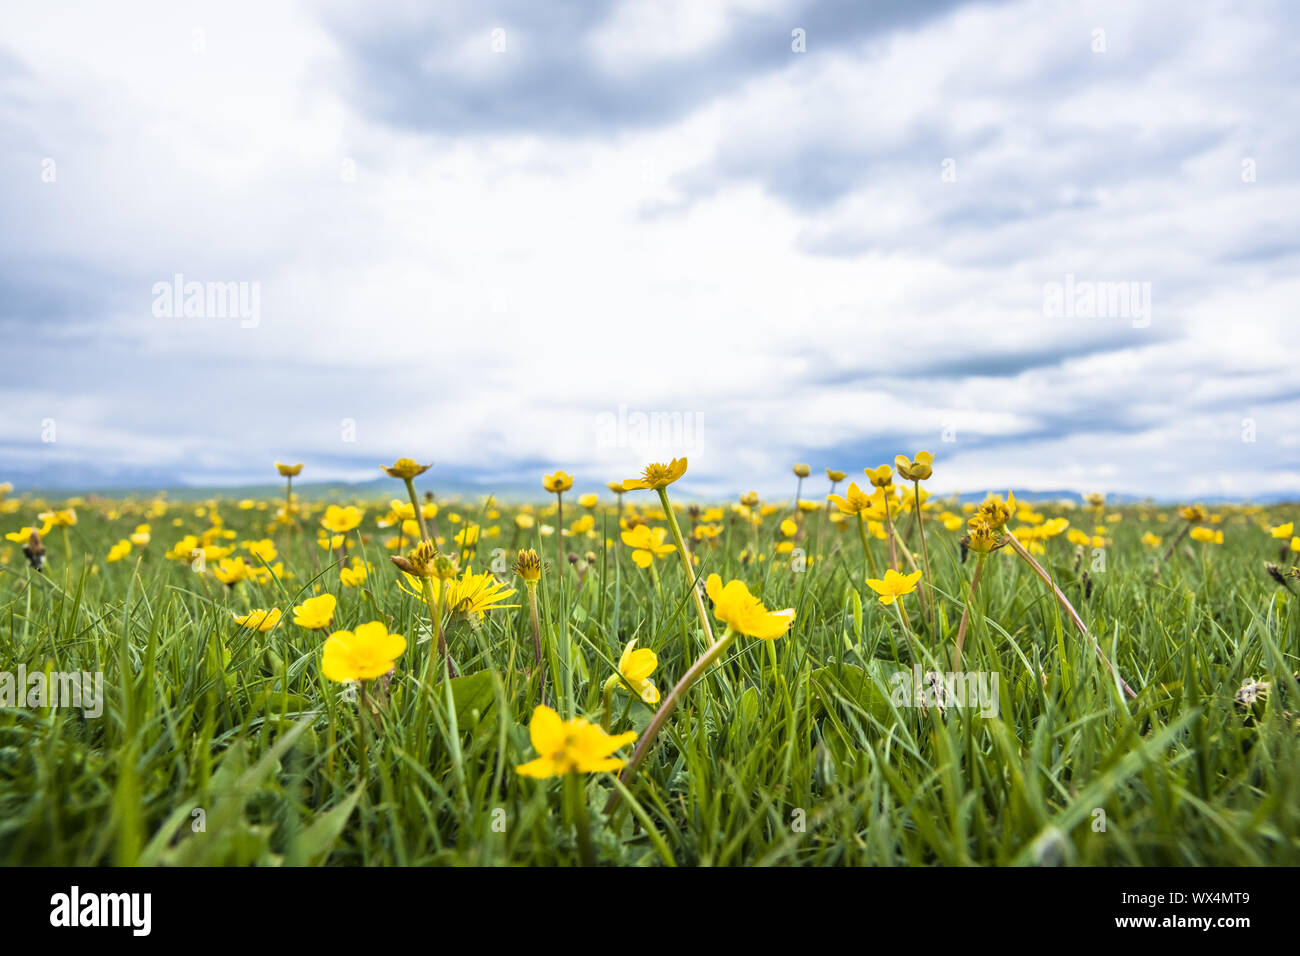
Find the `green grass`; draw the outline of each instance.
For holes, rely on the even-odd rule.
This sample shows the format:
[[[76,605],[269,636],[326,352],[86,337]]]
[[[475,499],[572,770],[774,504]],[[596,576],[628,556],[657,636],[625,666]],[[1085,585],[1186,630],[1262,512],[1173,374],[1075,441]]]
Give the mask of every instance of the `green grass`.
[[[1177,519],[1145,523],[1133,507],[1111,529],[1105,571],[1091,574],[1091,597],[1074,571],[1075,547],[1054,538],[1043,559],[1138,698],[1128,701],[1028,567],[1010,553],[991,554],[975,602],[963,669],[999,675],[997,713],[895,707],[887,675],[911,660],[897,617],[866,589],[857,531],[829,529],[822,513],[809,514],[799,545],[814,559],[803,574],[770,553],[780,513],[758,530],[767,560],[741,565],[749,531],[737,525],[700,553],[702,572],[743,578],[769,608],[796,607],[797,624],[775,643],[744,639],[686,696],[611,818],[601,812],[618,783],[608,774],[584,778],[598,860],[621,865],[957,865],[1067,862],[1088,865],[1300,864],[1300,700],[1294,679],[1300,642],[1296,599],[1263,571],[1279,547],[1247,512],[1225,511],[1223,545],[1182,544],[1156,579],[1151,554],[1137,539],[1148,529],[1169,537]],[[526,606],[490,612],[479,628],[456,623],[448,638],[464,678],[420,687],[430,646],[424,606],[399,591],[371,510],[348,546],[375,566],[364,590],[342,588],[331,559],[316,572],[301,539],[275,538],[293,578],[228,588],[162,555],[177,537],[209,526],[187,506],[153,522],[154,543],[111,565],[103,557],[143,519],[136,513],[110,519],[83,504],[67,563],[58,529],[49,538],[48,574],[31,573],[14,545],[0,578],[0,670],[103,672],[106,700],[97,720],[70,709],[0,708],[0,863],[17,864],[569,865],[579,861],[562,782],[522,779],[512,768],[533,757],[526,724],[538,700]],[[572,566],[556,567],[554,538],[519,540],[547,557],[542,614],[560,712],[599,719],[601,686],[630,637],[659,654],[656,682],[666,691],[702,648],[680,563],[658,562],[663,597],[620,547],[602,551],[599,536],[566,545],[598,552],[581,589]],[[289,608],[318,585],[339,595],[336,630],[377,618],[408,638],[383,713],[368,722],[320,672],[322,635],[294,627]],[[916,594],[904,599],[925,655],[950,649],[974,562],[960,563],[957,536],[930,519],[930,551],[941,602],[943,640],[925,632]],[[275,605],[287,614],[268,635],[238,629],[230,612]],[[615,697],[614,730],[643,729],[652,710],[620,691]],[[264,537],[266,513],[222,507],[239,539]],[[1272,691],[1249,711],[1233,703],[1236,689],[1252,678],[1271,681]],[[502,515],[500,536],[479,546],[513,543],[511,513]],[[4,531],[35,521],[34,506],[6,518]],[[1094,519],[1078,510],[1067,515],[1087,528]]]

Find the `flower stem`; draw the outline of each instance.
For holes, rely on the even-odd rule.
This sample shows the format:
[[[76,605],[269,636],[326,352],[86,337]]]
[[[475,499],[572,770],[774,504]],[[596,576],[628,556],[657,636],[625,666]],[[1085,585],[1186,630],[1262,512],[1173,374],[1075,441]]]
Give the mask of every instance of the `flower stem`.
[[[1112,675],[1120,684],[1124,692],[1131,698],[1135,699],[1138,695],[1117,672],[1104,653],[1098,641],[1090,634],[1081,618],[1065,596],[1049,575],[1009,530],[1006,535],[1006,541],[1031,567],[1035,573],[1049,588],[1058,602],[1067,613],[1076,627],[1083,636],[1090,639],[1097,654]]]
[[[976,591],[980,580],[987,554],[982,552],[978,557],[975,571],[970,582],[968,598],[963,610],[956,639],[954,659],[954,668],[960,668],[963,646],[968,623],[970,608],[974,600]]]
[[[415,487],[414,482],[412,478],[405,478],[404,480],[415,514],[421,532],[422,540],[428,541],[432,540],[429,533]],[[399,529],[400,527],[400,517],[399,519]]]
[[[539,672],[539,699],[545,705],[546,673],[541,642],[537,595],[536,590],[537,586],[536,582],[527,582],[527,588],[530,611],[530,621],[532,633],[535,659]]]
[[[596,860],[590,832],[590,825],[583,784],[583,777],[578,772],[566,773],[566,789],[582,862],[584,866],[596,866]]]
[[[866,529],[866,519],[860,510],[857,515],[858,519],[858,530],[865,556],[870,572],[873,577],[878,577],[879,572],[874,558],[869,547]]]
[[[915,505],[914,511],[921,540],[924,569],[924,587],[928,592],[931,625],[932,641],[938,637],[937,614],[937,607],[926,538],[919,494],[919,480],[914,480]]]
[[[715,642],[707,611],[699,588],[696,583],[694,569],[686,549],[681,531],[668,497],[665,487],[658,487],[657,491],[685,571],[687,582],[691,589],[701,624],[708,643],[711,647]]]
[[[738,634],[728,628],[721,639],[709,647],[695,662],[666,696],[639,740],[620,777],[625,784],[630,782],[657,736],[682,697],[735,640]],[[619,804],[619,793],[615,790],[605,808],[606,815]]]

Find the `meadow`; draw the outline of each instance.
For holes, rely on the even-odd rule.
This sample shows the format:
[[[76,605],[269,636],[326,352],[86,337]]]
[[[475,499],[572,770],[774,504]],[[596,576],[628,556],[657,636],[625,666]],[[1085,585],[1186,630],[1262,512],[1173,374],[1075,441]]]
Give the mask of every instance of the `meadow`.
[[[0,863],[88,865],[1300,865],[1300,627],[1294,506],[1015,501],[1010,495],[969,503],[924,491],[938,463],[925,453],[848,474],[794,466],[785,499],[693,503],[685,458],[579,496],[565,472],[540,476],[534,503],[439,498],[437,472],[404,458],[389,466],[393,494],[374,500],[316,500],[295,490],[303,466],[278,464],[284,495],[179,502],[168,497],[41,499],[6,488],[0,507],[0,751]],[[87,675],[78,707],[70,703],[71,673]]]

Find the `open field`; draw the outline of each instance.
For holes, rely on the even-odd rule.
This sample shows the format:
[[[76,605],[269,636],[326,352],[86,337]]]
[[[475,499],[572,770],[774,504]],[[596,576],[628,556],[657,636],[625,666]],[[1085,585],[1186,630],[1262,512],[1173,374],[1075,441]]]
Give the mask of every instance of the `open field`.
[[[535,506],[434,499],[436,471],[393,483],[392,500],[317,502],[296,497],[169,504],[167,499],[40,501],[10,494],[0,505],[0,673],[0,849],[3,864],[613,864],[638,865],[1300,864],[1300,619],[1296,604],[1294,508],[1125,506],[969,505],[928,497],[917,521],[916,486],[899,476],[849,474],[828,506],[826,474],[799,480],[803,500],[670,504],[691,476],[651,470],[652,488],[590,498],[539,490]],[[905,577],[892,604],[866,582],[888,580],[892,559]],[[697,607],[672,525],[678,525],[703,593]],[[46,552],[41,573],[23,555],[34,527]],[[549,726],[541,695],[562,718],[586,717],[594,726]],[[409,483],[437,549],[423,548]],[[518,551],[534,549],[543,562],[534,592],[532,563]],[[698,660],[695,684],[669,693]],[[958,675],[935,689],[925,672]],[[754,609],[734,579],[773,613]],[[953,654],[967,610],[960,662]]]

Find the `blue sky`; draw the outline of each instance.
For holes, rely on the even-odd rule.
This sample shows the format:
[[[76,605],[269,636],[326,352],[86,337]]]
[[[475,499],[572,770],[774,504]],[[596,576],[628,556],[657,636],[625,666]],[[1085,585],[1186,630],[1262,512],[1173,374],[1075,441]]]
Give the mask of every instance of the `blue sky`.
[[[437,462],[438,475],[492,487],[525,483],[558,466],[597,484],[676,454],[689,454],[693,491],[789,493],[793,461],[852,472],[925,447],[935,453],[937,491],[1007,486],[1183,497],[1300,494],[1300,337],[1294,315],[1300,296],[1300,15],[1284,2],[1180,4],[1172,2],[824,3],[760,0],[546,4],[482,3],[8,5],[0,31],[0,325],[8,374],[0,385],[0,477],[21,486],[264,482],[272,459],[308,462],[303,478],[364,480],[399,454]],[[199,290],[193,314],[165,314],[178,275]],[[233,305],[209,294],[235,282]]]

